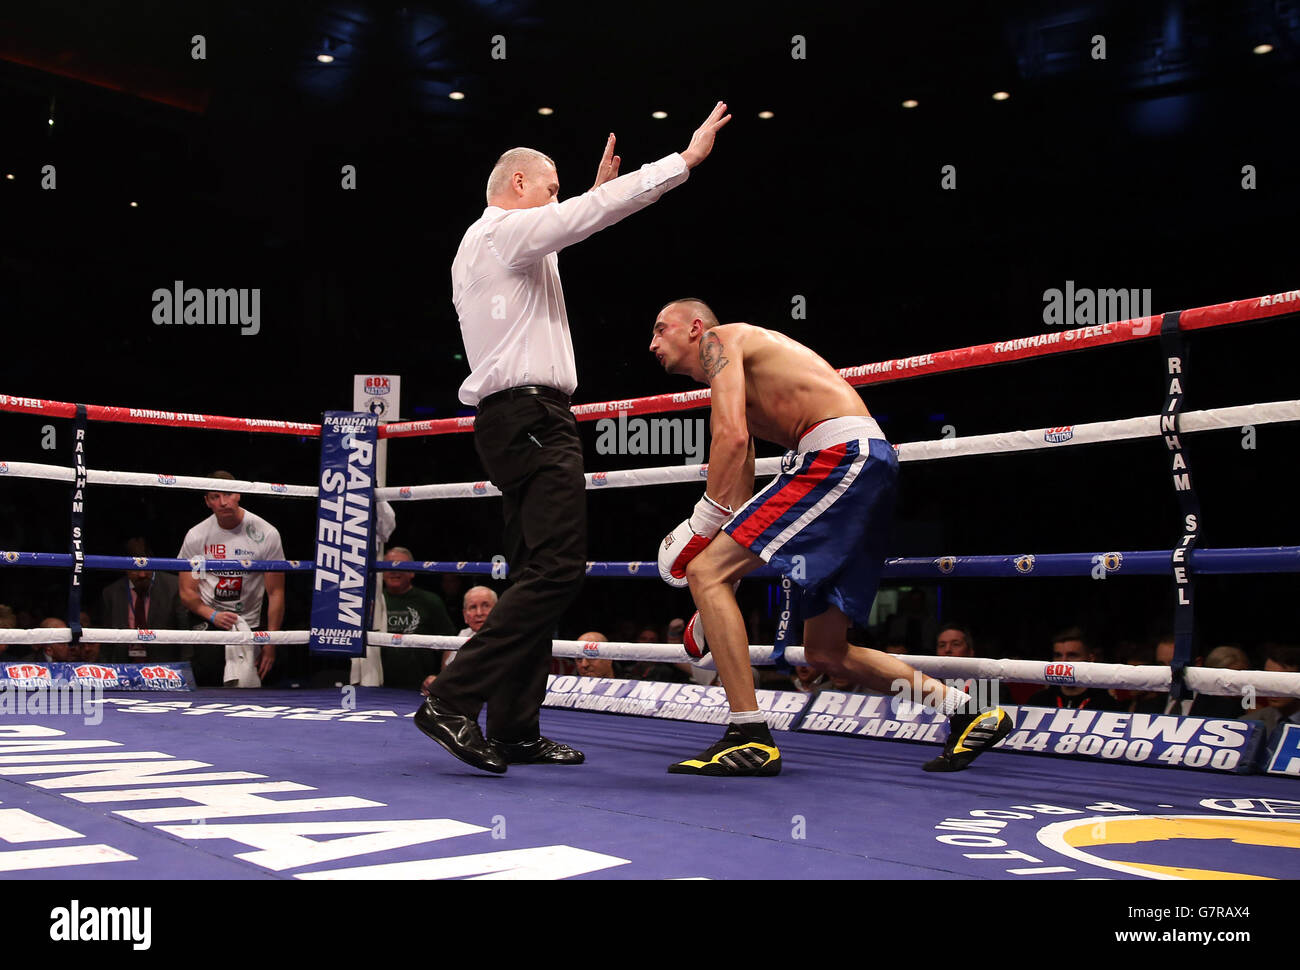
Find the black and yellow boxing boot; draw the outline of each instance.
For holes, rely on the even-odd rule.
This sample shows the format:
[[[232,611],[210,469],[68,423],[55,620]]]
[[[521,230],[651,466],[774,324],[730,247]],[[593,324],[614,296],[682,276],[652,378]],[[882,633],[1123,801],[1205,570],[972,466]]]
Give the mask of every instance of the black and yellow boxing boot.
[[[754,776],[773,776],[779,774],[781,769],[780,753],[765,722],[739,724],[731,723],[722,739],[697,756],[669,766],[668,773],[731,777]]]
[[[949,735],[942,754],[923,765],[924,771],[945,772],[964,770],[982,752],[992,747],[1009,734],[1014,726],[1011,717],[1000,707],[977,714],[953,714],[949,720]]]

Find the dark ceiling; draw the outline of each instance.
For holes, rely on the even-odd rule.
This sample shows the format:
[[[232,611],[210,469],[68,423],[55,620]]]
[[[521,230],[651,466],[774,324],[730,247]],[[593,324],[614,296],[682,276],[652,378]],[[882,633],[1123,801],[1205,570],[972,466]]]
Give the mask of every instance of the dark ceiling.
[[[34,397],[305,420],[349,403],[353,372],[401,373],[405,416],[451,416],[465,371],[448,272],[459,237],[482,209],[485,175],[502,149],[530,144],[556,158],[564,196],[588,188],[607,132],[616,132],[625,171],[679,149],[718,98],[735,113],[711,158],[681,187],[647,210],[560,256],[584,402],[677,389],[645,352],[652,316],[667,298],[689,293],[711,300],[721,317],[780,328],[844,365],[1041,332],[1044,292],[1066,285],[1150,290],[1156,312],[1296,288],[1294,221],[1300,208],[1296,123],[1300,6],[1295,0],[852,4],[447,2],[441,3],[43,2],[0,10],[0,169],[0,255],[5,346],[0,391]],[[1059,362],[876,389],[866,395],[895,441],[937,435],[939,423],[955,422],[962,433],[1152,413],[1161,395],[1155,352],[1109,351]],[[1295,397],[1290,326],[1277,323],[1206,343],[1190,406]],[[151,293],[179,279],[190,286],[261,289],[261,331],[153,325]],[[174,472],[203,472],[230,439],[199,454],[162,431],[115,462],[150,469],[165,455]],[[429,475],[430,442],[408,444],[393,477],[413,481],[477,477],[471,450],[459,442],[461,467]],[[1124,473],[1086,484],[1042,467],[1015,471],[1013,482],[1048,476],[1035,502],[1117,486]],[[915,474],[916,520],[930,519],[958,462]],[[990,529],[1041,522],[1022,496],[991,501]],[[947,526],[944,552],[989,548],[987,538]],[[238,462],[264,475],[274,447],[245,441]],[[304,445],[297,480],[311,478],[314,456]],[[356,190],[343,190],[341,170],[355,165]],[[54,165],[57,189],[40,187],[45,165]],[[0,457],[23,457],[33,431]],[[1154,454],[1152,493],[1167,499]],[[806,298],[807,318],[791,319],[794,297]],[[954,166],[956,190],[941,187],[943,166]],[[207,56],[191,57],[196,34]]]
[[[59,376],[5,375],[11,392],[173,407],[194,397],[178,380],[194,354],[296,361],[267,398],[246,387],[243,409],[305,419],[343,401],[354,368],[402,371],[409,407],[451,413],[463,368],[447,273],[460,234],[481,208],[482,183],[495,155],[514,144],[536,145],[557,159],[564,193],[587,188],[607,131],[617,132],[625,170],[681,148],[715,99],[727,98],[736,116],[709,163],[653,210],[564,254],[566,291],[579,350],[584,401],[663,387],[642,347],[652,312],[673,293],[693,292],[714,300],[722,317],[785,326],[843,365],[1038,330],[1043,291],[1072,278],[1082,285],[1153,289],[1156,310],[1214,302],[1293,286],[1270,227],[1297,207],[1294,120],[1300,3],[1165,2],[846,5],[666,2],[649,11],[580,3],[458,2],[396,6],[363,3],[91,4],[53,1],[3,15],[0,46],[4,181],[3,276],[10,320],[67,336]],[[261,288],[264,325],[255,342],[226,332],[154,329],[149,294],[179,278],[194,286]],[[155,371],[148,388],[123,379],[128,368],[148,362]],[[807,322],[788,319],[794,294],[808,298]],[[55,165],[57,191],[38,187],[44,164]],[[957,191],[940,189],[941,166],[955,166]],[[1258,189],[1240,188],[1245,164],[1257,167]],[[356,166],[356,191],[341,189],[342,166]],[[191,57],[193,36],[204,37],[205,60]],[[794,36],[805,38],[806,58],[791,57]],[[328,43],[334,63],[315,60]]]

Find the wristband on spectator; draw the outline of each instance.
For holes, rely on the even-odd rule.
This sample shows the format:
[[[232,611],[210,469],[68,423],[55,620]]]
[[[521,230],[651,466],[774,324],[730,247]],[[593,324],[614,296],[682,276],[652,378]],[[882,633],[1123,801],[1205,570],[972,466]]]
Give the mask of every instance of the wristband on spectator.
[[[212,625],[216,625],[215,622],[215,616],[217,615],[217,611],[214,609],[210,615],[209,621]]]

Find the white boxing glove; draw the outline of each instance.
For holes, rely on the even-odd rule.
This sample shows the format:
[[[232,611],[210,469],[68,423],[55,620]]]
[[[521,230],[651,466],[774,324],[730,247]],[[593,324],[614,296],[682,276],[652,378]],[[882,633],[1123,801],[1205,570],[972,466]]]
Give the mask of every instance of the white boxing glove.
[[[687,564],[707,547],[733,513],[732,508],[713,501],[706,493],[697,503],[691,516],[667,535],[661,543],[658,555],[658,568],[661,579],[672,587],[687,587],[686,570]]]

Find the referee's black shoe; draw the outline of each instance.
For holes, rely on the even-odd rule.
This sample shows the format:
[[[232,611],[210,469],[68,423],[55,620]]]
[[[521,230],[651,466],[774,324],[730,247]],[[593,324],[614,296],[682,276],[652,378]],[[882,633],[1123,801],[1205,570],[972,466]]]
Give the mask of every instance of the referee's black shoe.
[[[963,770],[981,753],[994,746],[1011,732],[1014,726],[1011,717],[1000,707],[977,714],[953,714],[949,720],[949,735],[942,754],[925,764],[922,769],[931,772],[947,772]]]
[[[729,777],[756,776],[773,776],[779,774],[781,769],[780,755],[767,724],[761,722],[740,724],[731,723],[722,739],[697,756],[669,766],[668,773]]]
[[[499,750],[483,737],[477,721],[452,711],[444,706],[436,698],[429,696],[414,715],[415,724],[421,731],[463,762],[480,769],[496,773],[506,773],[508,762]]]
[[[567,745],[540,736],[534,740],[525,742],[505,742],[495,739],[490,739],[490,743],[498,749],[509,765],[537,764],[576,765],[584,764],[585,758],[583,753]]]

